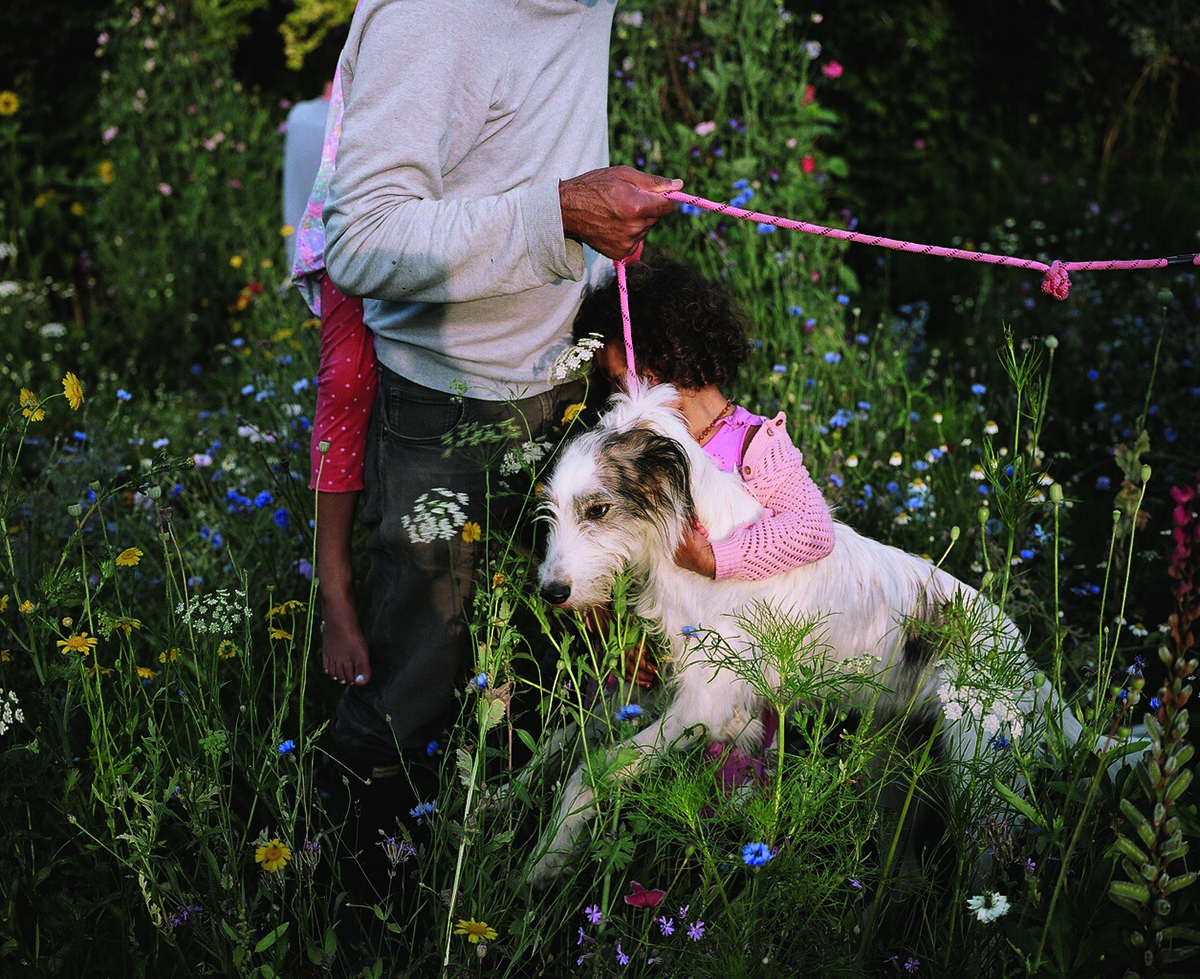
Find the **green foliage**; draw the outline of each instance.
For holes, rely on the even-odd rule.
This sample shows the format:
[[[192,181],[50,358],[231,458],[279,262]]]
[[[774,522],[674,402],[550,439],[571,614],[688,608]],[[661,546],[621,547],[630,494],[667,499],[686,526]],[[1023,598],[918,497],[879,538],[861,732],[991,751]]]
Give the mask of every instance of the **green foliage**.
[[[1109,751],[1062,744],[1053,723],[1017,738],[1010,724],[961,767],[938,762],[927,734],[871,714],[856,725],[832,700],[870,699],[878,679],[836,670],[820,656],[820,626],[756,608],[746,622],[781,679],[750,677],[785,717],[776,751],[754,756],[765,774],[727,790],[722,769],[738,760],[732,745],[679,753],[627,782],[621,741],[646,719],[616,714],[637,693],[625,678],[625,652],[646,638],[619,592],[611,623],[598,632],[537,602],[530,557],[496,534],[467,618],[475,656],[451,736],[408,774],[378,782],[326,763],[319,740],[338,696],[320,674],[311,574],[313,501],[306,488],[317,325],[285,287],[276,190],[279,143],[267,96],[238,86],[229,57],[258,2],[114,8],[86,45],[102,104],[79,120],[75,156],[50,155],[49,111],[26,76],[12,83],[22,107],[1,121],[5,407],[0,466],[0,972],[35,975],[379,976],[392,972],[507,975],[865,975],[916,968],[918,975],[1167,975],[1193,947],[1195,788],[1186,709],[1194,667],[1195,560],[1174,537],[1194,461],[1197,280],[1190,269],[1143,277],[1077,275],[1069,304],[1055,306],[1021,275],[972,266],[948,308],[916,301],[896,309],[860,291],[837,246],[706,214],[677,214],[654,229],[650,243],[727,280],[751,312],[757,348],[734,397],[760,413],[784,410],[810,470],[844,521],[937,563],[1000,601],[1027,634],[1032,655]],[[831,192],[856,201],[871,174],[864,148],[915,167],[931,154],[897,154],[901,99],[915,100],[929,147],[958,126],[967,158],[1000,151],[964,83],[971,55],[942,6],[890,12],[892,29],[911,40],[907,80],[854,62],[833,13],[823,21],[762,4],[622,2],[613,44],[613,158],[677,177],[702,196],[829,223]],[[989,246],[1016,254],[1083,249],[1121,256],[1134,235],[1106,206],[1092,211],[1056,187],[983,221]],[[601,802],[572,872],[540,896],[522,884],[566,770],[584,760]],[[988,717],[1003,707],[1004,666],[970,654],[946,664],[948,679]],[[892,214],[928,214],[944,201],[944,172],[926,162],[895,181]],[[1047,33],[1045,70],[1069,76],[1097,50],[1094,34]],[[509,486],[531,510],[545,460],[533,452]],[[980,624],[950,617],[936,644],[948,650]],[[653,909],[625,903],[636,881],[665,894]],[[476,946],[454,928],[470,918],[499,932]],[[68,369],[84,383],[78,411],[57,393]],[[394,801],[402,792],[436,807],[419,823]],[[984,189],[1017,199],[1003,166]],[[1159,24],[1153,47],[1165,79],[1172,72]],[[1189,139],[1171,123],[1163,163]],[[379,826],[349,817],[370,806],[387,808]],[[881,38],[881,20],[862,25],[864,51]],[[1122,750],[1132,762],[1111,781],[1104,772]],[[1149,124],[1123,116],[1118,143]],[[945,829],[926,842],[917,828],[929,816]],[[493,451],[490,432],[457,450]],[[591,740],[554,737],[574,721]]]

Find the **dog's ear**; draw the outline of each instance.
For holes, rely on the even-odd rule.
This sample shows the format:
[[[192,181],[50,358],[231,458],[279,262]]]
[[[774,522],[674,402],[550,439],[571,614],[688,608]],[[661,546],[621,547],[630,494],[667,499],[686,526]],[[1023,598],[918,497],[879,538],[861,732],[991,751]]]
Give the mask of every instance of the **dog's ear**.
[[[686,453],[676,441],[643,426],[637,426],[611,433],[605,440],[605,455],[617,481],[620,494],[632,507],[647,518],[663,523],[680,516],[688,520],[694,515],[689,464]]]

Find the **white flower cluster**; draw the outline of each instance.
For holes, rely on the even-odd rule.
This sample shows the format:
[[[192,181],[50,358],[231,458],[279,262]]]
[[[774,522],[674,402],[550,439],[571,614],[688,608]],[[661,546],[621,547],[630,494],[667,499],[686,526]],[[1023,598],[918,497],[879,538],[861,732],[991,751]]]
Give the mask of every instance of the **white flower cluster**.
[[[24,722],[24,715],[19,706],[19,702],[15,691],[9,690],[6,696],[0,698],[0,735],[4,734],[14,723]]]
[[[965,717],[979,723],[985,736],[991,738],[1007,728],[1010,737],[1015,740],[1020,737],[1023,731],[1022,715],[1016,704],[994,689],[967,685],[955,685],[948,679],[937,690],[946,720],[957,721]],[[942,669],[952,669],[951,664],[943,662]]]
[[[10,280],[0,281],[0,298],[7,298],[21,293],[21,286],[18,282]]]
[[[550,371],[550,381],[561,382],[576,376],[583,372],[584,365],[590,363],[596,352],[604,346],[604,340],[597,334],[590,334],[580,340],[577,345],[567,348],[555,358]]]
[[[243,623],[249,616],[245,592],[239,589],[232,592],[228,589],[222,588],[209,595],[197,599],[189,604],[179,603],[176,607],[176,612],[182,616],[182,621],[193,628],[196,632],[223,636],[232,632],[235,626]]]
[[[414,504],[413,513],[401,517],[401,523],[413,543],[430,543],[436,540],[450,540],[466,522],[466,515],[463,509],[469,504],[467,495],[439,487],[421,495]]]
[[[500,465],[500,474],[508,476],[517,474],[524,468],[533,465],[542,460],[551,449],[551,445],[545,441],[528,441],[507,451]]]

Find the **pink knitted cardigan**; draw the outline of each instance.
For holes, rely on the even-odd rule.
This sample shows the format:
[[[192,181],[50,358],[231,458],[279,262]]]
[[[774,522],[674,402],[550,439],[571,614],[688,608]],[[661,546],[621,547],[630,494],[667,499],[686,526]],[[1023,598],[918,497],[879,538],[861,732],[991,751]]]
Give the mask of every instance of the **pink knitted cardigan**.
[[[739,406],[718,428],[713,437],[702,447],[724,471],[738,471],[747,489],[766,511],[757,521],[735,529],[726,539],[712,543],[718,580],[732,577],[757,580],[825,558],[834,547],[833,521],[827,504],[803,463],[803,455],[790,440],[783,412],[768,421]],[[749,428],[759,426],[743,456],[742,449]]]

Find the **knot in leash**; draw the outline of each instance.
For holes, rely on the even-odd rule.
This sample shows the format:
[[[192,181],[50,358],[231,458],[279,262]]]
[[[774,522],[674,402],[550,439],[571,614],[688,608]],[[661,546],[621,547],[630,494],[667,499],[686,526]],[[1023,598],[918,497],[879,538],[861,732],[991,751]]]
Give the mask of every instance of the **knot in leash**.
[[[1059,300],[1066,300],[1071,284],[1066,266],[1060,261],[1055,260],[1045,272],[1041,288],[1043,292]]]

